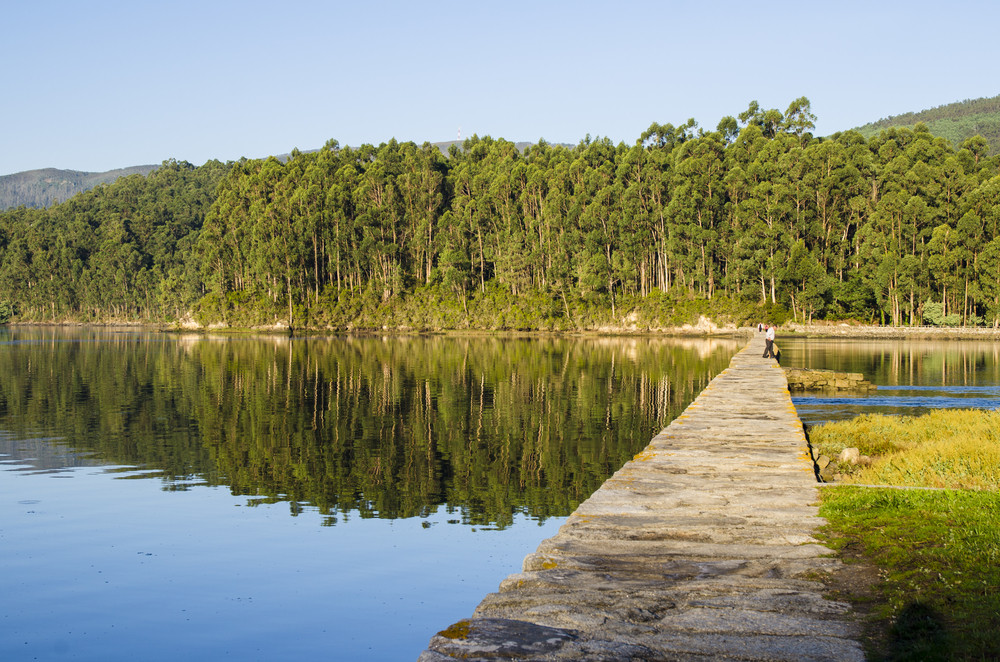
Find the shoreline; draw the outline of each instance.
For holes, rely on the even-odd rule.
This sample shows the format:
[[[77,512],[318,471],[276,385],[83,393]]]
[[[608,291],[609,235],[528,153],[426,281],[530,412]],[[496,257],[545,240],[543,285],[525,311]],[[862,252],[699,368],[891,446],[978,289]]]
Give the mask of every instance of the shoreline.
[[[879,339],[934,339],[938,340],[959,339],[1000,339],[1000,328],[984,327],[885,327],[881,326],[838,324],[814,324],[810,325],[791,323],[778,327],[778,334],[784,332],[786,336],[862,338]]]
[[[411,336],[492,336],[515,337],[649,337],[658,336],[681,337],[743,337],[758,334],[756,327],[718,326],[704,319],[696,325],[645,329],[629,326],[558,331],[538,329],[420,329],[411,327],[338,329],[305,327],[291,329],[283,323],[268,326],[250,327],[204,326],[180,323],[125,322],[121,321],[95,322],[12,322],[7,324],[7,328],[62,328],[129,329],[194,335],[211,334],[231,335],[270,334],[312,336],[369,336],[388,335]],[[1000,340],[1000,328],[984,327],[890,327],[870,325],[854,325],[846,323],[806,324],[792,322],[777,326],[779,336],[815,338],[902,339],[931,339],[940,340],[959,339]]]

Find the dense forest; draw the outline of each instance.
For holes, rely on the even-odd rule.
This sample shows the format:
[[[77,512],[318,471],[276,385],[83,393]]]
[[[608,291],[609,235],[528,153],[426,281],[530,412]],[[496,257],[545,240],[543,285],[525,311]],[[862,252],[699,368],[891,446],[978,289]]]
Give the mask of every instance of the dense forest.
[[[1000,160],[980,136],[954,147],[919,123],[914,129],[887,129],[868,139],[854,130],[816,139],[809,101],[800,97],[784,113],[752,103],[740,116],[722,118],[714,132],[698,128],[694,122],[650,126],[631,146],[588,137],[572,148],[540,142],[521,151],[507,140],[473,137],[444,154],[429,144],[391,142],[345,149],[332,140],[317,152],[224,164],[167,162],[147,177],[128,176],[43,210],[20,208],[0,214],[0,315],[23,321],[193,322],[237,327],[280,326],[326,329],[651,329],[696,322],[702,314],[720,323],[849,319],[892,325],[1000,325]]]

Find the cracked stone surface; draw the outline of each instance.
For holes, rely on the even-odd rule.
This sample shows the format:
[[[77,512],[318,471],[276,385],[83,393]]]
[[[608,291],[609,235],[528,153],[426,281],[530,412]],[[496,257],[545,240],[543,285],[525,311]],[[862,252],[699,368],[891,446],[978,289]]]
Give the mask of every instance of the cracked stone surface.
[[[819,525],[817,488],[803,428],[791,401],[785,374],[773,359],[763,359],[763,337],[754,337],[686,410],[577,509],[558,532],[525,558],[523,572],[506,577],[497,592],[486,596],[472,616],[436,634],[417,662],[445,662],[451,660],[575,660],[583,662],[730,660],[860,661],[865,659],[848,605],[824,598],[821,577],[840,563],[812,535]]]

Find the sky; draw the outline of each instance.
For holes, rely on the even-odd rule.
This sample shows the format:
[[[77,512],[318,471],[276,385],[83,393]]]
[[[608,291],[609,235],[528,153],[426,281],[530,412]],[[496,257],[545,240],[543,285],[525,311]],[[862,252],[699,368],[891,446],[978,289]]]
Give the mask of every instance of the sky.
[[[893,115],[1000,94],[1000,42],[993,34],[1000,23],[1000,4],[994,0],[769,2],[613,0],[607,2],[527,0],[401,1],[212,0],[128,1],[0,0],[0,56],[3,94],[0,98],[0,175],[48,167],[95,172],[174,159],[200,165],[211,159],[226,161],[321,148],[331,138],[351,147],[388,141],[441,142],[478,135],[510,140],[576,144],[589,135],[632,145],[651,123],[678,125],[693,117],[701,128],[712,131],[722,117],[742,113],[752,101],[784,111],[793,100],[806,96],[817,118],[815,135],[826,135]]]

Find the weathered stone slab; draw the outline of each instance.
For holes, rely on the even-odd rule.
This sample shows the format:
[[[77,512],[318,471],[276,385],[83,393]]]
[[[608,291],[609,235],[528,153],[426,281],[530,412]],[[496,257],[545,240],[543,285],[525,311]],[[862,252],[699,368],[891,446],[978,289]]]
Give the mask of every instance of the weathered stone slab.
[[[865,392],[877,390],[877,386],[866,380],[861,373],[846,373],[827,370],[796,368],[785,368],[789,391],[810,391],[819,390],[854,391]]]
[[[836,568],[839,561],[812,536],[819,524],[815,477],[802,426],[791,403],[785,374],[773,359],[761,359],[763,340],[756,337],[685,411],[576,510],[557,533],[525,558],[523,572],[504,579],[498,592],[486,596],[472,616],[433,637],[420,662],[455,660],[571,660],[613,662],[628,660],[864,660],[848,605],[825,599],[817,577]]]
[[[446,659],[528,659],[546,653],[556,651],[568,642],[577,638],[572,632],[536,625],[522,621],[505,619],[478,619],[462,621],[435,636],[431,643],[434,652]],[[421,656],[421,660],[439,658]]]

